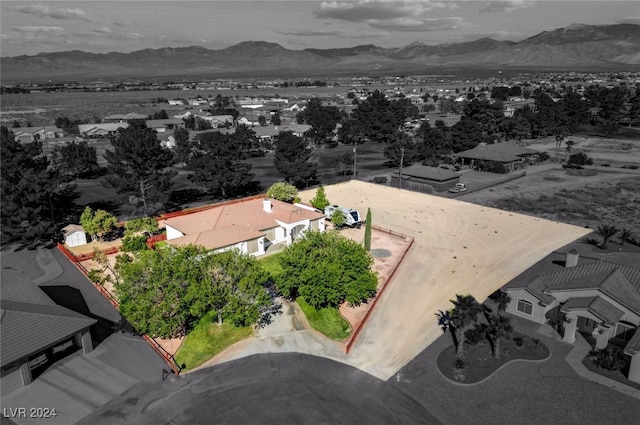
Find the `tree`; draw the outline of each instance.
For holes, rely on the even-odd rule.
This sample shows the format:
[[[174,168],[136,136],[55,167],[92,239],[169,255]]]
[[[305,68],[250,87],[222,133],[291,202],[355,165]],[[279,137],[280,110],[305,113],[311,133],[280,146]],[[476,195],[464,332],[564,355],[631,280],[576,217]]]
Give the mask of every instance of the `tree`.
[[[152,217],[143,217],[130,220],[125,223],[125,235],[132,235],[144,232],[151,234],[158,230],[158,223],[156,219]]]
[[[271,117],[271,122],[274,126],[278,126],[281,125],[281,117],[279,113],[274,113]]]
[[[351,172],[353,172],[354,160],[354,156],[352,152],[346,152],[338,155],[334,160],[334,168],[337,174],[345,176]]]
[[[155,112],[149,115],[148,114],[148,119],[152,120],[163,119],[169,119],[167,112],[163,109],[160,110]]]
[[[371,252],[371,211],[369,207],[367,211],[364,238],[364,247],[367,252]]]
[[[345,225],[346,221],[346,220],[343,214],[340,210],[336,209],[337,210],[334,210],[331,216],[331,221],[336,229],[340,229],[341,228]]]
[[[606,246],[609,239],[616,235],[619,231],[616,226],[610,225],[599,225],[596,230],[598,234],[602,237],[603,241],[601,245],[601,249],[606,249]]]
[[[54,167],[59,171],[61,175],[71,176],[75,178],[82,176],[86,176],[96,172],[98,168],[97,156],[96,149],[84,141],[77,143],[73,140],[71,143],[55,146],[50,157]]]
[[[267,121],[265,116],[261,115],[258,117],[258,121],[259,125],[264,126],[268,125],[267,124]]]
[[[119,136],[111,142],[114,150],[106,150],[105,157],[108,163],[108,168],[107,182],[114,186],[118,192],[134,198],[137,203],[142,205],[143,213],[147,215],[160,210],[167,203],[172,185],[171,179],[177,172],[166,169],[172,164],[173,154],[170,150],[161,146],[154,130],[147,128],[145,122],[141,120],[131,120],[127,129],[121,129]]]
[[[317,98],[313,98],[308,102],[303,114],[304,120],[311,128],[308,133],[308,136],[317,144],[325,143],[331,136],[336,126],[341,121],[342,115],[336,106],[322,106],[321,101]]]
[[[102,237],[107,233],[115,229],[118,222],[117,218],[113,215],[104,210],[99,209],[94,212],[91,207],[86,206],[80,217],[80,223],[84,230],[92,236],[92,239],[97,239]]]
[[[308,147],[306,142],[301,138],[295,135],[290,131],[279,133],[276,143],[276,150],[274,160],[275,167],[284,178],[286,182],[291,184],[299,188],[306,187],[308,183],[316,179],[317,165],[309,162],[312,152]]]
[[[194,172],[188,179],[208,193],[218,197],[227,198],[235,195],[247,193],[253,190],[256,185],[253,180],[254,174],[250,172],[252,165],[239,161],[245,154],[242,150],[242,146],[234,141],[230,135],[215,132],[201,135],[195,142],[192,156],[187,162],[187,167]]]
[[[351,129],[354,138],[359,139],[364,138],[372,141],[383,142],[388,142],[394,138],[400,126],[404,120],[391,107],[390,103],[382,92],[376,90],[352,112],[351,117],[352,124]]]
[[[629,111],[629,122],[628,126],[631,127],[640,117],[640,90],[636,89],[636,94],[631,100],[631,107]]]
[[[315,196],[310,202],[313,207],[323,211],[330,203],[326,196],[325,190],[323,186],[319,186],[316,192]]]
[[[283,296],[292,299],[302,296],[306,302],[318,309],[329,306],[337,307],[345,301],[353,305],[358,305],[369,300],[375,295],[377,286],[377,276],[371,269],[373,260],[368,252],[358,243],[335,232],[324,232],[308,231],[304,236],[285,249],[281,255],[280,260],[283,272],[276,282],[278,290]]]
[[[453,324],[450,312],[446,311],[439,310],[436,315],[438,319],[438,324],[442,329],[445,334],[448,330],[452,337],[454,345],[457,350],[458,346],[458,339],[457,339],[455,326]]]
[[[298,191],[296,187],[287,183],[283,182],[276,182],[269,187],[266,193],[267,198],[271,198],[290,203],[296,199],[298,195]]]
[[[488,324],[486,331],[491,340],[491,344],[494,358],[499,360],[500,356],[500,345],[501,339],[506,337],[514,330],[508,317],[501,315],[489,315]]]
[[[0,129],[0,148],[1,174],[0,199],[2,236],[9,241],[18,240],[24,243],[36,243],[49,239],[55,232],[58,224],[72,220],[71,216],[75,213],[74,199],[78,196],[74,185],[67,184],[58,171],[52,168],[47,158],[43,155],[41,142],[22,144],[15,140],[14,135],[3,125]]]
[[[235,251],[220,253],[206,252],[202,247],[190,246],[159,250],[145,250],[117,257],[115,269],[119,278],[114,285],[119,302],[121,314],[140,332],[155,337],[169,338],[183,336],[210,310],[218,312],[219,321],[228,320],[241,327],[257,323],[273,304],[266,288],[269,278],[255,258],[244,256]]]
[[[189,131],[183,127],[176,127],[174,130],[173,135],[176,145],[173,150],[177,162],[184,163],[190,158],[192,151],[192,144],[191,144]]]
[[[388,159],[388,165],[393,166],[399,166],[402,160],[403,166],[407,166],[421,158],[420,152],[418,147],[408,135],[398,132],[395,139],[386,145],[383,152],[384,157]]]
[[[493,300],[497,305],[498,314],[501,315],[506,311],[506,309],[511,301],[511,297],[509,296],[507,292],[501,290],[497,290],[488,297]]]
[[[67,117],[58,117],[55,121],[55,126],[63,130],[66,134],[79,135],[78,125],[81,123],[81,120],[71,120]]]
[[[457,334],[458,346],[456,352],[457,357],[462,357],[464,350],[465,335],[464,333],[467,327],[472,323],[477,321],[477,315],[483,311],[480,305],[472,295],[460,295],[456,294],[456,299],[450,301],[455,305],[451,315],[451,320],[455,327]]]
[[[582,168],[586,165],[591,165],[593,164],[593,160],[584,153],[580,152],[579,153],[571,155],[569,158],[568,165],[570,167]]]
[[[620,232],[620,236],[619,237],[620,241],[620,245],[624,245],[626,242],[633,243],[634,241],[634,236],[633,232],[629,229],[625,228],[622,228]]]

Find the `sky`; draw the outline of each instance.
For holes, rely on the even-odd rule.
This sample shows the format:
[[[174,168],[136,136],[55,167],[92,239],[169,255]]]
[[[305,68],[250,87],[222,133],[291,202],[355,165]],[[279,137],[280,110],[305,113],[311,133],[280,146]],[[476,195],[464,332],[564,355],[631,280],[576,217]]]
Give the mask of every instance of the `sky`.
[[[289,49],[350,47],[365,44],[373,44],[383,47],[400,47],[415,42],[434,44],[462,42],[484,37],[517,41],[544,31],[568,26],[574,23],[593,24],[640,23],[640,1],[524,0],[490,1],[380,0],[328,1],[289,1],[285,0],[231,1],[113,1],[93,0],[71,1],[4,1],[0,2],[0,56],[34,55],[43,52],[78,50],[96,53],[129,52],[149,48],[196,46],[219,49],[250,40],[275,42]]]

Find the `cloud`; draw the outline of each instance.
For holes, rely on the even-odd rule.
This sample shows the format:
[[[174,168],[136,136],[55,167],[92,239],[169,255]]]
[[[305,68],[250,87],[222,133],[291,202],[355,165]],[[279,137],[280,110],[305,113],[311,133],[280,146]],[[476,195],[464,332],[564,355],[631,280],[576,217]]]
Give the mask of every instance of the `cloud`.
[[[96,33],[103,34],[109,34],[112,32],[111,29],[105,26],[102,26],[102,27],[94,29],[95,34]]]
[[[322,36],[337,36],[342,34],[342,32],[338,30],[281,30],[276,32],[284,35],[305,36],[309,37]]]
[[[314,12],[317,18],[342,20],[351,22],[364,23],[374,28],[392,31],[413,32],[455,29],[470,26],[463,18],[455,17],[430,18],[427,12],[439,8],[453,9],[460,7],[454,3],[444,2],[437,2],[426,0],[360,0],[355,2],[340,1],[322,2],[319,9]]]
[[[628,17],[619,21],[619,23],[630,24],[636,24],[640,25],[640,16],[637,16],[633,17]]]
[[[31,5],[19,5],[14,8],[14,10],[21,13],[33,15],[41,17],[45,17],[62,20],[78,19],[90,22],[94,20],[85,12],[79,8],[63,8],[52,10],[49,6],[41,4],[35,4]]]
[[[424,18],[420,19],[404,18],[398,18],[390,20],[382,20],[369,22],[370,26],[375,28],[392,31],[413,32],[448,30],[452,30],[469,27],[469,23],[460,17],[445,17],[443,18]]]
[[[63,33],[64,29],[60,27],[56,26],[19,26],[15,27],[12,27],[11,30],[22,34],[40,34],[59,35]]]
[[[130,33],[126,35],[126,38],[129,39],[133,39],[138,40],[144,38],[144,37],[142,34],[134,32],[135,33]]]
[[[490,1],[486,3],[483,7],[478,10],[481,12],[511,12],[515,10],[531,7],[535,4],[535,1],[529,0],[506,0],[502,1]]]

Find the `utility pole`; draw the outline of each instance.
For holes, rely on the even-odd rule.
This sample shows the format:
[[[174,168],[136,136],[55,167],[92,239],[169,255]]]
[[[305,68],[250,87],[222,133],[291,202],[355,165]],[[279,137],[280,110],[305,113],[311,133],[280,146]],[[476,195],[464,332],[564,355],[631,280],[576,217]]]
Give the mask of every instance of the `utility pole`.
[[[353,154],[354,159],[353,166],[352,180],[355,180],[357,175],[357,145],[356,141],[354,141]]]
[[[402,170],[403,166],[404,154],[405,149],[403,146],[401,149],[401,157],[400,162],[399,171],[398,188],[402,189]]]

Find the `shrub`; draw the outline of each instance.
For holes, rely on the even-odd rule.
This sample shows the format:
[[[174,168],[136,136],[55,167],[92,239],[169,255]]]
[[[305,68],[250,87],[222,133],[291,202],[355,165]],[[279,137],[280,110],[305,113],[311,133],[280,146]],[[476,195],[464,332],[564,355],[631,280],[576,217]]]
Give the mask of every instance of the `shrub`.
[[[269,187],[266,194],[267,198],[273,198],[281,201],[288,202],[292,202],[296,199],[298,194],[298,190],[294,186],[284,182],[276,182]]]
[[[454,361],[454,366],[457,370],[464,369],[466,366],[465,362],[462,359],[458,358],[455,360]]]
[[[122,251],[127,252],[134,252],[144,250],[148,248],[146,244],[147,236],[143,235],[138,236],[125,236],[122,241]]]
[[[326,207],[331,204],[330,203],[327,198],[326,195],[324,187],[320,186],[316,191],[315,197],[310,201],[312,206],[322,211],[324,211],[325,207]]]
[[[520,347],[524,345],[523,344],[524,342],[522,337],[516,337],[513,339],[516,345],[516,346]]]
[[[604,369],[608,370],[613,371],[621,369],[625,367],[625,362],[623,354],[619,350],[615,350],[611,347],[606,347],[605,349],[599,350],[593,350],[589,352],[589,359],[597,366]]]

